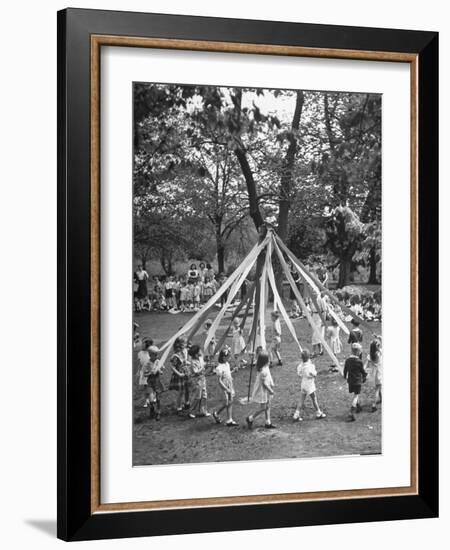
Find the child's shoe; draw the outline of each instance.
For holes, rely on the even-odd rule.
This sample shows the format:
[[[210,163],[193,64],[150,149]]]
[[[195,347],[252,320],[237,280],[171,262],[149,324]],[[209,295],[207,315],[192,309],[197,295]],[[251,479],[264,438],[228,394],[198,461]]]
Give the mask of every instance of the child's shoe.
[[[213,411],[212,415],[214,419],[217,424],[221,424],[221,420],[218,415],[216,411]]]
[[[196,417],[196,415],[192,413],[189,413],[188,416],[189,419],[195,419]]]
[[[316,413],[316,419],[321,419],[326,418],[326,414],[321,411],[320,411]]]
[[[355,421],[356,419],[354,414],[355,410],[355,407],[351,407],[350,413],[349,414],[348,421]]]
[[[249,416],[246,417],[246,422],[249,429],[252,429],[253,424],[253,420],[252,419],[251,421]]]
[[[229,420],[231,421],[227,421],[225,425],[228,427],[235,427],[239,425],[238,423],[233,420]]]

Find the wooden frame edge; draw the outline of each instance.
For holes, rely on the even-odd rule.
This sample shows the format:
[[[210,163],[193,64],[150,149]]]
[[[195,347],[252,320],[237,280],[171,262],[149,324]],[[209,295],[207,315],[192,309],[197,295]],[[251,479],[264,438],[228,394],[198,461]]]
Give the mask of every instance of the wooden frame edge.
[[[352,50],[207,41],[135,37],[92,34],[90,44],[91,49],[90,62],[90,123],[91,231],[90,251],[91,255],[91,439],[91,514],[128,511],[177,509],[296,502],[389,497],[418,495],[418,299],[418,135],[418,73],[419,69],[418,54],[395,52]],[[129,502],[102,504],[100,497],[100,294],[100,78],[100,46],[142,47],[215,52],[362,60],[409,63],[411,71],[410,87],[411,169],[411,381],[411,486],[389,488],[278,494],[155,501]]]

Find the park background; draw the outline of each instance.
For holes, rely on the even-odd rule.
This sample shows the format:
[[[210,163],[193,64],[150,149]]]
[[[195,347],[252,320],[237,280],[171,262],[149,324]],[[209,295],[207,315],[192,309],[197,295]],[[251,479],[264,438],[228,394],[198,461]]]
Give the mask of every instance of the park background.
[[[2,424],[1,487],[2,540],[7,548],[50,549],[65,544],[55,539],[56,496],[56,100],[56,10],[68,6],[64,2],[52,0],[41,6],[27,0],[23,3],[5,5],[3,15],[6,25],[1,37],[4,82],[0,91],[3,128],[2,137],[3,158],[0,167],[3,182],[0,218],[3,256],[1,277],[2,334],[1,363],[3,367]],[[135,0],[76,1],[76,7],[145,11],[186,14],[299,21],[303,22],[419,29],[441,31],[440,81],[441,91],[441,120],[450,120],[449,96],[450,92],[450,43],[448,10],[442,1],[432,0],[425,5],[417,0],[404,4],[381,0],[372,6],[352,0],[339,3],[325,0],[320,4],[296,4],[288,1],[248,3],[231,0],[225,4],[215,4],[201,0],[191,4],[178,0],[144,2]],[[367,550],[400,543],[412,550],[421,549],[431,541],[448,539],[450,514],[450,472],[445,466],[450,460],[449,400],[441,399],[441,519],[245,532],[164,537],[150,541],[155,549],[168,549],[208,547],[221,548],[253,546],[268,548],[282,545],[288,548],[299,544],[346,549],[351,543]],[[444,357],[445,336],[450,329],[446,310],[450,304],[448,288],[444,277],[450,270],[447,236],[450,232],[450,218],[444,214],[450,197],[448,164],[441,163],[441,281],[441,356]],[[143,548],[149,545],[148,539],[84,542],[82,548]],[[21,356],[27,349],[32,357],[34,375],[31,380],[21,378]],[[450,146],[446,124],[442,124],[440,146],[443,159]],[[441,390],[443,399],[450,382],[450,371],[444,367],[441,372]],[[29,289],[31,300],[23,305],[14,289]]]

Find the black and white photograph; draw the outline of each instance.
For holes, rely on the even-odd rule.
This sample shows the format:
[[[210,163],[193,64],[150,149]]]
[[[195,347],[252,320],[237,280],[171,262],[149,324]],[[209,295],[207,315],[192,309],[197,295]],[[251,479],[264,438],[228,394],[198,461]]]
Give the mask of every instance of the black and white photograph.
[[[133,319],[133,465],[176,464],[381,454],[382,450],[382,302],[381,211],[382,168],[381,134],[382,94],[301,90],[265,89],[135,82],[133,86]]]

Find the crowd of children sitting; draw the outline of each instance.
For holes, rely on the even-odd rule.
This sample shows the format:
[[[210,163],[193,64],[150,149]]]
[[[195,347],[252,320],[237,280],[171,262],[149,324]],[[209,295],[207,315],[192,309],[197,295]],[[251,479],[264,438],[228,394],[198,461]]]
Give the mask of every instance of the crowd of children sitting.
[[[145,291],[142,291],[142,284],[140,280],[142,270],[135,273],[134,307],[135,311],[157,311],[173,313],[192,311],[198,311],[217,291],[226,279],[224,274],[216,274],[210,264],[200,262],[198,269],[196,264],[192,264],[186,274],[182,276],[154,276],[151,281],[146,271],[147,281]]]
[[[233,373],[247,364],[242,358],[245,351],[245,342],[239,322],[234,322],[231,340],[231,348],[224,344],[215,362],[216,342],[214,337],[206,348],[200,344],[192,343],[181,337],[175,341],[170,362],[170,378],[168,390],[176,392],[176,411],[178,415],[185,415],[190,419],[212,416],[216,423],[222,423],[221,414],[226,409],[226,426],[234,427],[239,424],[232,418],[234,394]],[[381,337],[375,336],[371,342],[368,355],[364,363],[362,355],[363,334],[356,319],[352,319],[353,327],[348,336],[349,354],[345,361],[342,373],[348,384],[348,390],[351,395],[351,403],[348,421],[356,420],[355,414],[361,411],[359,400],[362,386],[369,376],[376,392],[370,409],[375,412],[382,398],[382,360]],[[268,352],[259,345],[254,355],[250,355],[251,364],[256,366],[256,376],[250,401],[259,407],[245,419],[247,427],[251,429],[255,420],[259,415],[264,414],[266,429],[274,428],[270,414],[275,388],[270,368],[282,365],[281,350],[281,326],[278,311],[273,311],[272,316],[272,342]],[[144,407],[150,408],[150,416],[157,420],[161,418],[160,396],[164,389],[161,378],[164,367],[158,359],[159,350],[150,338],[140,339],[135,323],[135,349],[139,350],[137,355],[139,367],[137,372],[138,384],[143,389]],[[319,405],[315,381],[317,372],[312,360],[315,356],[324,354],[320,337],[312,355],[306,348],[301,354],[301,361],[297,368],[300,384],[298,401],[293,417],[294,421],[303,421],[306,399],[310,398],[316,412],[316,419],[324,419],[326,415]],[[208,411],[207,375],[216,375],[222,401],[212,414]],[[343,346],[340,337],[340,328],[334,318],[323,334],[335,355],[342,353]],[[212,322],[209,318],[205,323],[202,339],[204,344]],[[336,372],[340,370],[334,364],[332,370]]]

